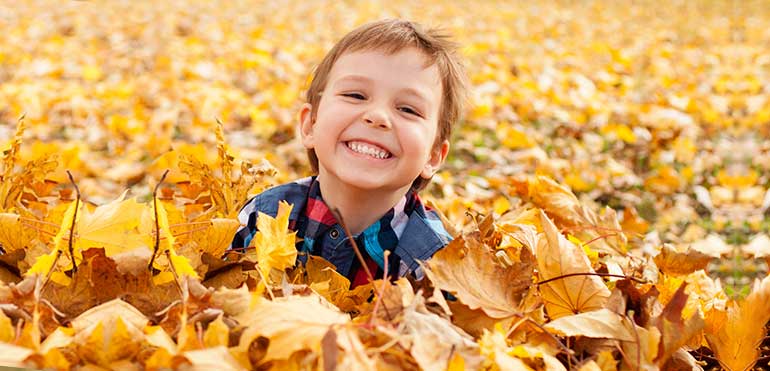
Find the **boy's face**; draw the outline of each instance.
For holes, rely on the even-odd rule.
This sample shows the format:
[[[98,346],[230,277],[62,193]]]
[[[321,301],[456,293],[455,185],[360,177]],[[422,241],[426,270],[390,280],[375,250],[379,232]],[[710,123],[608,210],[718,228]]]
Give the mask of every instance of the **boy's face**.
[[[434,65],[425,66],[425,56],[415,48],[408,48],[391,54],[375,50],[350,52],[341,56],[332,67],[318,107],[315,121],[311,116],[311,105],[305,104],[300,112],[301,132],[304,147],[315,150],[319,164],[319,180],[326,182],[334,189],[335,184],[370,191],[405,192],[419,175],[429,179],[444,161],[449,147],[448,140],[435,145],[442,91],[438,68]]]

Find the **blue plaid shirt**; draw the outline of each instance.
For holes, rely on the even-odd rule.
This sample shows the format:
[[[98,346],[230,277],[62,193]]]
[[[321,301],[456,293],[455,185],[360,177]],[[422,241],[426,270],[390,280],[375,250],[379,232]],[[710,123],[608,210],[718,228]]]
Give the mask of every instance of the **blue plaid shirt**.
[[[239,220],[243,226],[235,235],[230,249],[246,250],[257,230],[256,221],[258,211],[275,217],[278,209],[278,201],[283,200],[294,205],[289,218],[289,228],[297,232],[297,248],[300,252],[320,256],[336,266],[337,271],[349,279],[352,287],[367,283],[367,278],[347,236],[323,200],[316,177],[309,177],[269,189],[251,199],[239,213]],[[423,277],[417,261],[426,260],[451,241],[451,237],[444,228],[437,214],[423,205],[415,192],[410,190],[392,209],[354,238],[370,271],[378,278],[384,277],[384,251],[390,251],[388,263],[388,277],[402,277],[411,273],[418,279]]]

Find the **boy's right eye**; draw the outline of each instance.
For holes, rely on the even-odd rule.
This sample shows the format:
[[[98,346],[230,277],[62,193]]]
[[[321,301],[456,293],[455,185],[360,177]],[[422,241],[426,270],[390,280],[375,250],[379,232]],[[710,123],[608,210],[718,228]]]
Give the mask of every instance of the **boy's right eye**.
[[[359,93],[344,93],[343,96],[359,100],[363,100],[366,99],[365,96]]]

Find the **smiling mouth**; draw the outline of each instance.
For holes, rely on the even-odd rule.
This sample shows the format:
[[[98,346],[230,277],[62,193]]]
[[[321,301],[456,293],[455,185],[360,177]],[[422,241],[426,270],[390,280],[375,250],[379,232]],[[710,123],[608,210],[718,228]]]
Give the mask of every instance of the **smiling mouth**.
[[[367,155],[377,159],[387,159],[393,156],[392,154],[386,150],[378,146],[372,144],[359,141],[349,141],[344,143],[348,148],[354,152],[361,154]]]

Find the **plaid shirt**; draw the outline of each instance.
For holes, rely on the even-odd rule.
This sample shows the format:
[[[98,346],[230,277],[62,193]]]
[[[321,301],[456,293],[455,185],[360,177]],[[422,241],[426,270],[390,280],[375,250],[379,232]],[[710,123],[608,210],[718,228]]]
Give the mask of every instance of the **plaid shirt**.
[[[289,218],[289,228],[297,232],[297,249],[302,252],[323,257],[335,266],[338,272],[348,278],[352,288],[368,282],[365,272],[356,256],[349,239],[323,200],[315,177],[309,177],[269,189],[251,199],[239,213],[239,219],[243,227],[236,233],[230,249],[244,250],[248,247],[257,229],[256,225],[257,213],[261,212],[276,217],[279,202],[283,200],[294,205]],[[384,277],[384,251],[390,251],[388,262],[388,276],[396,278],[411,274],[420,280],[423,274],[417,262],[426,260],[452,240],[435,212],[423,206],[415,191],[409,191],[392,209],[354,238],[370,271],[378,278]],[[306,256],[300,255],[299,259],[304,262]]]

